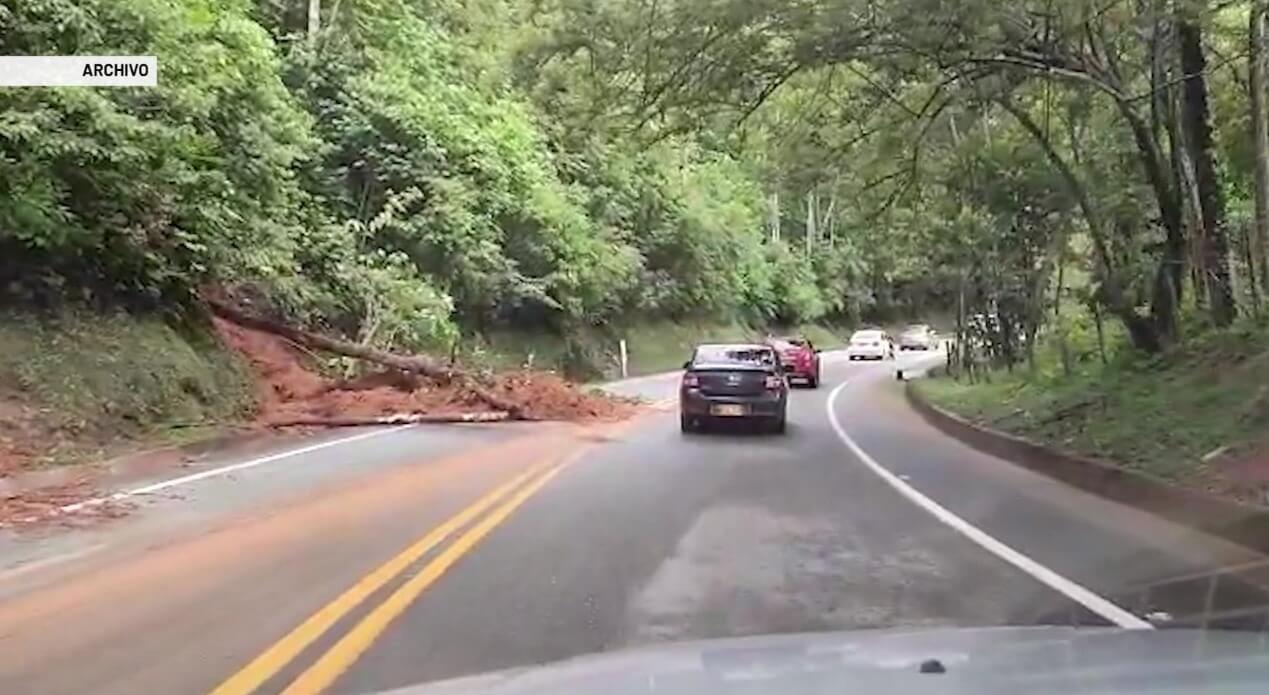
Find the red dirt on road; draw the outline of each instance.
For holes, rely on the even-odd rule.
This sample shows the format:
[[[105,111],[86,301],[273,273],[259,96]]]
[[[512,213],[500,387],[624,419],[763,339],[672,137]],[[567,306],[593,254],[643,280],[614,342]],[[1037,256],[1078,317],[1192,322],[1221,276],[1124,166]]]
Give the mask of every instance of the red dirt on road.
[[[256,424],[264,426],[287,421],[332,418],[375,418],[407,414],[458,415],[489,412],[491,407],[459,383],[443,384],[395,371],[376,371],[351,380],[329,379],[313,368],[316,356],[278,336],[249,329],[215,318],[215,330],[226,345],[244,357],[256,376]],[[44,454],[51,436],[34,426],[41,422],[18,403],[0,401],[0,527],[25,525],[67,518],[57,512],[60,507],[95,496],[97,471],[87,466],[72,482],[32,487],[14,484]],[[637,408],[631,402],[584,390],[549,372],[516,371],[493,376],[483,384],[488,390],[520,407],[527,418],[564,421],[620,420],[633,414]],[[125,506],[103,503],[76,514],[76,522],[117,516],[127,511]]]
[[[87,475],[79,480],[65,484],[43,487],[14,494],[0,496],[0,528],[19,528],[47,524],[51,522],[60,523],[66,526],[81,526],[126,515],[133,508],[130,504],[116,500],[104,500],[99,503],[82,507],[72,514],[61,513],[62,507],[92,498],[99,492],[93,478]]]
[[[481,399],[458,383],[439,384],[411,375],[393,371],[376,371],[345,382],[323,377],[309,366],[312,358],[279,336],[244,328],[217,318],[215,326],[223,341],[246,359],[258,376],[258,422],[265,425],[305,418],[365,417],[370,418],[412,413],[455,415],[492,410]],[[634,406],[630,402],[597,393],[587,392],[554,374],[544,372],[516,371],[493,376],[486,386],[494,393],[521,407],[525,416],[532,419],[561,420],[618,419],[633,414]]]

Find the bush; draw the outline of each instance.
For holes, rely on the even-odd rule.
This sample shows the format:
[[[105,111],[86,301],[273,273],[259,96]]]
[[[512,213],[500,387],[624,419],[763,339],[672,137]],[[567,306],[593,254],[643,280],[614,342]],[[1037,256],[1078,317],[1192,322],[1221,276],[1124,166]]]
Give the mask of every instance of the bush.
[[[156,54],[163,56],[158,88],[97,90],[27,89],[0,91],[0,250],[5,260],[0,273],[10,294],[58,294],[68,282],[90,295],[115,295],[154,301],[187,298],[191,288],[208,279],[273,278],[287,272],[303,196],[294,174],[294,164],[312,144],[308,120],[279,79],[279,62],[267,34],[247,17],[239,3],[148,0],[25,0],[0,4],[0,29],[5,53]]]
[[[699,135],[670,138],[654,146],[600,127],[569,128],[572,115],[545,112],[509,86],[509,48],[491,44],[515,33],[500,20],[458,21],[460,8],[394,0],[344,4],[318,41],[293,41],[297,14],[244,0],[0,0],[0,45],[7,54],[158,54],[161,71],[158,88],[95,90],[22,89],[0,92],[0,299],[57,303],[70,293],[108,307],[119,303],[184,313],[206,286],[249,294],[274,315],[384,345],[423,349],[451,344],[460,326],[478,331],[506,325],[572,332],[631,314],[799,323],[848,305],[816,288],[840,273],[838,262],[815,265],[766,240],[762,180],[754,167],[717,141],[708,149]]]

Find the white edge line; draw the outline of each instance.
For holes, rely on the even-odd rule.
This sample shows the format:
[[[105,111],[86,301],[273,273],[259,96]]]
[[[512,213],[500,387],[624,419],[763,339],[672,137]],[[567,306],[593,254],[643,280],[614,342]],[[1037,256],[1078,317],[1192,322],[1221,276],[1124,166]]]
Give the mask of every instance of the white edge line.
[[[251,468],[282,459],[338,445],[399,431],[414,426],[407,424],[326,441],[249,460],[118,492],[107,496],[97,497],[58,507],[58,513],[71,513],[108,502],[121,500],[134,496],[150,494],[181,485],[237,471]]]
[[[0,571],[0,581],[7,581],[36,570],[42,569],[85,557],[109,547],[107,543],[100,543],[59,555],[34,560]]]
[[[980,546],[1046,585],[1120,627],[1130,629],[1153,629],[1153,625],[1079,584],[1061,575],[1000,541],[955,514],[916,489],[882,466],[854,442],[837,420],[834,407],[838,396],[851,381],[847,380],[837,386],[827,399],[827,410],[830,423],[841,441],[871,470],[901,494],[948,526],[959,532]]]
[[[646,382],[660,380],[667,380],[672,377],[676,377],[682,373],[682,370],[672,370],[611,381],[592,384],[593,387],[605,390],[614,387],[618,387],[636,385]]]

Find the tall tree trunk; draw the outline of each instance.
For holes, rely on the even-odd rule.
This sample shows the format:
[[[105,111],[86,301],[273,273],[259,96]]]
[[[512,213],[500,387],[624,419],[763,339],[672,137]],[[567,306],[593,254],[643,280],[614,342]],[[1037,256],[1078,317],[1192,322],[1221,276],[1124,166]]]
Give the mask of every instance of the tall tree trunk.
[[[1106,231],[1088,192],[1067,161],[1056,149],[1048,136],[1028,113],[1004,96],[996,100],[1035,140],[1059,174],[1077,203],[1089,229],[1094,250],[1095,276],[1099,282],[1098,297],[1116,317],[1122,321],[1134,346],[1146,352],[1156,352],[1176,336],[1175,289],[1166,276],[1172,266],[1168,263],[1169,253],[1165,247],[1165,257],[1159,268],[1160,279],[1156,279],[1156,291],[1152,303],[1152,318],[1141,317],[1124,289],[1115,267],[1106,236]],[[1146,157],[1142,148],[1143,160],[1155,187],[1171,238],[1174,221],[1179,225],[1179,217],[1169,217],[1169,212],[1174,212],[1174,201],[1158,167],[1158,160]],[[1158,144],[1146,133],[1137,132],[1146,127],[1135,115],[1130,120],[1141,147],[1151,143]]]
[[[1151,320],[1156,324],[1155,337],[1161,345],[1173,342],[1178,334],[1177,311],[1183,297],[1186,250],[1186,237],[1181,204],[1174,183],[1165,165],[1157,136],[1125,105],[1121,105],[1121,112],[1129,122],[1148,179],[1154,191],[1160,213],[1160,219],[1166,236],[1161,257],[1156,270],[1151,299]]]
[[[771,224],[771,242],[777,242],[780,240],[781,214],[778,190],[773,192],[771,198],[770,214]]]
[[[954,349],[957,356],[956,361],[956,374],[958,381],[961,374],[966,371],[966,367],[968,360],[968,338],[965,325],[966,315],[965,287],[966,281],[964,270],[958,278],[958,292],[956,326],[956,342]]]
[[[1265,78],[1266,74],[1265,28],[1266,16],[1269,4],[1266,0],[1254,0],[1250,12],[1249,43],[1249,97],[1252,127],[1252,138],[1255,166],[1254,190],[1255,208],[1255,227],[1253,251],[1252,255],[1262,287],[1269,282],[1269,116],[1266,112]]]
[[[1064,271],[1067,252],[1067,234],[1065,229],[1061,232],[1062,238],[1059,248],[1057,263],[1057,273],[1053,301],[1053,311],[1054,325],[1056,325],[1059,350],[1064,376],[1071,377],[1072,369],[1068,340],[1067,329],[1062,323],[1062,302],[1065,284],[1065,275]]]
[[[1178,13],[1177,31],[1183,75],[1184,129],[1193,164],[1204,226],[1201,247],[1204,280],[1207,288],[1210,316],[1217,326],[1228,326],[1235,317],[1236,305],[1231,285],[1225,199],[1218,176],[1215,158],[1206,80],[1206,62],[1202,45],[1202,33],[1197,16],[1181,9]]]
[[[1186,269],[1186,234],[1180,183],[1164,152],[1161,141],[1161,125],[1169,126],[1169,135],[1175,132],[1175,113],[1168,98],[1173,38],[1166,0],[1153,0],[1149,10],[1152,20],[1150,44],[1151,81],[1150,122],[1146,122],[1138,113],[1135,100],[1121,98],[1116,100],[1117,109],[1128,124],[1138,151],[1138,156],[1155,196],[1166,238],[1154,277],[1150,306],[1150,320],[1155,324],[1154,333],[1161,345],[1173,342],[1179,335],[1178,310],[1182,302]],[[1146,330],[1137,316],[1125,320],[1131,333]]]
[[[320,10],[321,0],[308,0],[307,23],[307,35],[310,40],[314,40],[320,30]]]
[[[837,197],[836,185],[830,193],[830,199],[824,219],[825,221],[828,244],[830,249],[835,247],[835,212]]]
[[[1180,91],[1166,86],[1163,90],[1166,104],[1162,120],[1169,139],[1172,170],[1186,231],[1183,250],[1176,251],[1177,257],[1185,258],[1190,270],[1195,306],[1202,310],[1206,307],[1207,287],[1203,281],[1202,266],[1202,256],[1199,248],[1204,226],[1202,211],[1193,163],[1183,127],[1184,109]],[[1177,277],[1173,276],[1173,281],[1180,281]]]
[[[1201,221],[1191,166],[1183,144],[1179,92],[1172,84],[1177,64],[1173,28],[1175,24],[1167,11],[1168,0],[1154,0],[1151,6],[1153,21],[1151,44],[1151,134],[1158,146],[1147,146],[1158,159],[1160,169],[1170,162],[1170,191],[1165,190],[1161,171],[1156,195],[1169,197],[1170,202],[1166,204],[1161,196],[1159,205],[1166,234],[1163,255],[1155,272],[1152,306],[1152,315],[1156,323],[1164,326],[1163,332],[1176,339],[1180,333],[1178,315],[1184,296],[1186,269],[1198,267],[1189,251],[1191,242],[1197,236]],[[1201,283],[1191,280],[1196,301],[1200,301],[1204,293]],[[1168,150],[1165,158],[1162,141],[1166,134]]]
[[[807,192],[807,217],[805,231],[805,245],[808,258],[812,255],[817,232],[816,217],[816,198],[815,191],[813,188]]]
[[[1105,343],[1105,336],[1102,316],[1099,304],[1094,300],[1091,305],[1094,316],[1099,353],[1100,359],[1103,365],[1108,364]]]
[[[1246,266],[1246,275],[1247,293],[1249,294],[1254,314],[1259,317],[1261,309],[1261,302],[1255,249],[1256,245],[1253,238],[1254,230],[1250,225],[1241,225],[1241,245],[1244,256],[1243,262]]]

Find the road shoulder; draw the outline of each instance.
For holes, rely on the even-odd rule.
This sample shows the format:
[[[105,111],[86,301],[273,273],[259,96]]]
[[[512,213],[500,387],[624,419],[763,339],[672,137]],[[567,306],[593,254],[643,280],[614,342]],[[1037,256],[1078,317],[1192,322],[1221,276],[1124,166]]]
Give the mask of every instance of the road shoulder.
[[[1154,611],[1160,588],[1180,577],[1211,576],[1228,570],[1263,566],[1264,558],[1253,551],[1069,486],[970,447],[938,431],[911,408],[898,385],[875,381],[846,392],[836,408],[844,430],[882,466],[908,485],[1013,549],[1017,549],[1041,564],[1121,606],[1131,606],[1138,616]],[[1265,600],[1255,587],[1241,586],[1237,601],[1243,605]],[[1192,609],[1193,594],[1168,600]]]

